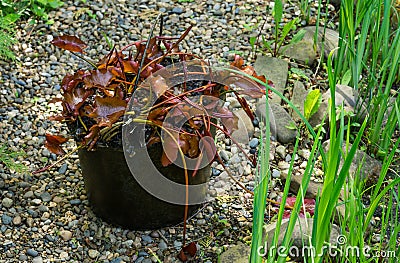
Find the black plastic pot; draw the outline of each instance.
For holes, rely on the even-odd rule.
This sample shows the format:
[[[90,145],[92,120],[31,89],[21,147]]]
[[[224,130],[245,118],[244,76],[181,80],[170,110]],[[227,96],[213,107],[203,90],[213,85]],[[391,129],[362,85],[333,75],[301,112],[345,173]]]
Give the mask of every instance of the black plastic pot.
[[[132,175],[125,159],[122,149],[114,149],[103,147],[99,147],[94,151],[79,150],[79,157],[88,198],[94,212],[100,217],[106,221],[127,228],[135,230],[144,230],[155,229],[176,224],[183,222],[185,206],[173,204],[163,201],[152,195],[142,188]],[[162,148],[156,146],[152,148],[150,156],[158,170],[167,178],[173,181],[181,184],[185,184],[184,170],[172,164],[166,167],[162,166],[160,160],[162,152]],[[207,189],[206,184],[210,176],[210,167],[208,166],[199,170],[193,178],[189,172],[189,184],[203,184],[197,192],[191,194],[197,196],[196,198],[204,201]],[[189,208],[189,215],[193,214],[200,205],[191,205]],[[143,164],[139,158],[137,162],[138,167]],[[141,172],[149,173],[144,166]],[[146,176],[153,176],[150,174]]]

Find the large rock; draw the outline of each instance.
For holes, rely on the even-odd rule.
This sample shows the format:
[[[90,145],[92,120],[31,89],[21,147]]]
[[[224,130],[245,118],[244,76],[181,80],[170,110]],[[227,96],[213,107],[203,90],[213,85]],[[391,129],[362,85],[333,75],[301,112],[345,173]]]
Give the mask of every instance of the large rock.
[[[285,56],[293,59],[299,63],[305,65],[312,66],[316,60],[317,56],[316,50],[314,49],[313,44],[308,41],[302,40],[297,43],[287,46],[282,47],[284,57]]]
[[[237,245],[230,248],[221,254],[220,258],[220,262],[223,263],[249,263],[250,247],[245,245],[242,243],[238,243]]]
[[[291,101],[294,105],[300,112],[300,113],[304,114],[304,102],[307,96],[308,92],[302,82],[298,81],[295,81],[293,89]],[[294,121],[301,121],[301,119],[299,115],[292,109],[290,109],[290,112],[292,117]]]
[[[288,75],[288,62],[279,58],[259,56],[256,61],[254,66],[255,70],[258,75],[264,75],[267,80],[271,80],[274,84],[274,88],[279,92],[283,94],[285,89]],[[271,103],[281,104],[281,100],[279,96],[274,93],[272,95]]]
[[[297,218],[292,234],[290,237],[292,243],[290,251],[295,252],[294,246],[297,248],[297,251],[302,252],[304,246],[310,247],[309,240],[312,235],[313,223],[313,218]],[[274,233],[277,226],[277,222],[273,223],[265,226],[263,236],[268,248],[271,248]],[[284,219],[281,224],[278,239],[278,244],[274,244],[278,247],[282,244],[284,236],[289,224],[289,219]],[[340,234],[340,228],[333,224],[331,228],[330,239],[330,243],[336,246],[338,238]],[[301,258],[294,256],[290,258],[296,259]],[[305,250],[306,254],[308,251],[306,248]]]
[[[235,130],[231,135],[234,140],[239,143],[248,144],[251,137],[252,138],[254,134],[254,128],[253,124],[251,120],[243,109],[239,109],[232,112],[238,117],[239,121],[238,126],[238,130]]]
[[[323,183],[316,182],[310,179],[309,183],[305,196],[305,197],[310,199],[314,199],[318,196],[317,195],[321,193],[323,185]],[[290,187],[290,191],[295,194],[297,194],[302,182],[304,174],[300,175],[292,174],[291,178]],[[283,171],[280,175],[280,179],[284,182],[286,182],[286,181],[288,174],[284,172]]]
[[[354,157],[350,166],[349,174],[354,177],[358,172],[360,166],[360,171],[361,177],[366,183],[366,188],[374,184],[379,176],[382,167],[381,163],[377,160],[371,157],[363,151],[357,149]],[[310,180],[306,193],[306,198],[314,199],[322,192],[323,183],[317,182]],[[295,194],[297,194],[302,181],[304,175],[299,176],[292,173],[290,185],[290,191]],[[322,145],[325,152],[327,152],[329,148],[329,140],[327,140]],[[282,172],[280,175],[281,180],[285,182],[287,178],[287,173]],[[339,172],[342,167],[344,162],[343,158],[342,158],[339,165]],[[342,150],[344,151],[346,150],[346,146],[344,144]],[[342,191],[341,196],[342,200],[344,195]],[[349,149],[352,147],[349,145]]]
[[[356,103],[356,94],[353,88],[343,85],[336,85],[335,96],[335,103],[336,107],[342,105],[343,102],[345,112],[354,112],[354,108]],[[322,98],[321,104],[317,112],[309,118],[309,123],[314,127],[322,123],[325,117],[325,123],[322,125],[327,125],[329,120],[328,117],[329,106],[328,108],[330,97],[331,99],[330,88],[327,91],[323,93]],[[300,82],[296,82],[293,89],[293,93],[291,101],[299,109],[302,114],[304,113],[304,102],[308,93]],[[294,120],[298,121],[301,118],[291,109],[291,114]],[[360,122],[365,118],[365,113],[360,115]]]
[[[331,29],[327,28],[325,30],[325,37],[324,34],[324,28],[320,26],[319,25],[318,29],[317,52],[320,54],[324,51],[324,55],[327,59],[330,53],[330,52],[338,47],[339,37],[339,33]],[[309,26],[304,28],[306,31],[305,36],[304,34],[303,40],[307,41],[310,43],[314,44],[314,35],[316,31],[316,26]]]
[[[287,112],[282,106],[275,104],[269,104],[270,106],[269,114],[271,134],[281,143],[284,144],[290,143],[295,141],[297,135],[297,131],[295,123]],[[266,104],[263,100],[256,104],[256,114],[260,120],[264,120],[266,113]]]
[[[380,175],[381,170],[382,166],[381,162],[373,158],[363,151],[358,149],[357,149],[349,169],[349,174],[354,177],[359,173],[362,180],[365,180],[366,186],[367,188],[375,184],[377,179]],[[326,140],[322,145],[325,152],[328,152],[330,140]],[[342,156],[339,166],[339,172],[342,167],[344,162],[344,161]],[[346,147],[345,142],[342,147],[342,151],[346,153]],[[349,144],[348,149],[349,151],[353,145]]]
[[[316,30],[316,26],[309,26],[304,28],[305,34],[302,40],[292,45],[282,47],[283,54],[288,57],[292,58],[300,63],[309,65],[309,66],[313,65],[319,53],[320,56],[323,51],[326,59],[331,51],[338,47],[339,33],[333,30],[326,28],[324,36],[324,28],[319,26],[318,31],[318,35],[316,49],[314,47],[314,37]]]

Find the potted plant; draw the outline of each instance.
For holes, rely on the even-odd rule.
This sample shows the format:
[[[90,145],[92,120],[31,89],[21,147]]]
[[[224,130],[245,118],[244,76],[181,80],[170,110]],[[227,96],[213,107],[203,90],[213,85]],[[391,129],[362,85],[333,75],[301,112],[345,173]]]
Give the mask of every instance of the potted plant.
[[[62,98],[52,99],[51,103],[61,102],[62,114],[51,118],[66,124],[69,136],[75,140],[89,201],[96,213],[107,221],[133,229],[153,229],[186,221],[188,215],[194,212],[200,203],[204,200],[207,188],[206,183],[210,175],[210,162],[218,156],[213,145],[214,130],[219,129],[229,136],[233,130],[237,128],[237,117],[219,102],[227,92],[233,92],[250,117],[254,117],[242,94],[254,97],[260,97],[265,94],[265,88],[241,76],[235,75],[228,71],[213,72],[203,60],[196,59],[195,55],[178,51],[178,44],[189,33],[189,27],[179,39],[162,36],[151,37],[146,41],[139,41],[124,47],[119,51],[114,47],[108,54],[95,63],[82,56],[86,44],[77,37],[67,35],[55,37],[51,44],[72,52],[89,63],[92,68],[76,70],[73,74],[66,74],[61,83]],[[183,186],[185,190],[178,201],[167,200],[146,188],[149,182],[159,186],[158,192],[169,192],[173,196],[175,191],[158,182],[164,177],[178,185]],[[52,152],[64,156],[58,163],[68,157],[60,145],[69,139],[56,135],[46,134],[46,147]],[[232,65],[237,69],[266,81],[264,77],[257,76],[251,66],[244,66],[244,60],[237,56]],[[42,171],[56,165],[52,164],[38,171]],[[132,45],[137,49],[134,55],[131,49]],[[201,163],[204,157],[207,161],[206,166]],[[238,86],[234,90],[230,84]]]

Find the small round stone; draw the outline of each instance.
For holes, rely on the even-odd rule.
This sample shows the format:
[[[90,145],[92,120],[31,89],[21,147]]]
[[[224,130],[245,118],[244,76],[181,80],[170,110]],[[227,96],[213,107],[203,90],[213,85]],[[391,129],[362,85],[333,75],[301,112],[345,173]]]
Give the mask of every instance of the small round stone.
[[[252,148],[256,148],[259,144],[259,139],[258,138],[254,138],[249,142],[249,146]]]

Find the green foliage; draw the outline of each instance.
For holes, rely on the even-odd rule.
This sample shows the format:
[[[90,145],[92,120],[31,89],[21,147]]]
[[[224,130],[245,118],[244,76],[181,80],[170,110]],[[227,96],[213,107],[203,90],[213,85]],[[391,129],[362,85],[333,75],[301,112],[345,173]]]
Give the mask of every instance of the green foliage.
[[[26,171],[28,167],[20,163],[18,163],[14,160],[17,158],[25,155],[25,153],[21,151],[22,152],[15,152],[9,151],[6,146],[7,145],[0,145],[0,163],[2,163],[10,170],[17,171],[15,172],[21,173]]]
[[[260,129],[261,132],[260,139],[261,142],[259,150],[257,167],[256,172],[256,180],[257,184],[254,190],[253,217],[254,218],[253,223],[250,262],[259,263],[263,262],[261,255],[258,254],[258,248],[263,245],[263,235],[264,217],[266,205],[266,201],[268,190],[268,183],[270,179],[269,159],[270,153],[270,143],[269,106],[268,99],[266,99],[266,118],[261,122],[266,123],[265,128],[265,135],[264,133],[264,129]],[[266,89],[268,90],[267,84],[265,84]]]
[[[15,60],[15,54],[11,50],[12,45],[17,42],[14,38],[14,31],[15,23],[21,18],[27,18],[32,14],[45,21],[49,24],[53,22],[48,20],[48,16],[47,13],[52,9],[61,7],[64,3],[59,0],[22,0],[18,1],[14,0],[0,0],[0,58],[7,60]]]
[[[310,13],[310,7],[311,9],[310,1],[308,0],[300,0],[300,4],[301,18],[305,20],[307,24],[309,23]]]
[[[13,46],[16,42],[16,41],[14,37],[14,31],[10,21],[10,16],[6,17],[0,17],[0,59],[9,60],[15,60],[15,56],[13,52],[11,50],[12,44]]]
[[[352,0],[342,1],[340,13],[339,36],[339,49],[335,61],[335,79],[343,83],[347,83],[355,89],[359,97],[357,103],[357,115],[362,117],[367,111],[370,117],[365,137],[369,142],[369,152],[382,157],[390,151],[390,139],[393,135],[396,121],[395,114],[391,113],[394,106],[399,104],[399,98],[395,99],[391,93],[391,89],[400,83],[399,65],[400,61],[400,25],[398,20],[392,18],[398,16],[397,10],[392,6],[393,0],[383,0],[371,1],[370,5],[363,1],[359,1],[356,6]]]
[[[295,74],[304,79],[307,81],[309,81],[309,78],[304,71],[298,68],[292,67],[290,69],[291,73]]]
[[[321,104],[322,99],[322,95],[319,89],[314,89],[316,90],[311,90],[308,94],[305,101],[304,102],[304,117],[308,120],[309,120],[311,116],[315,114],[318,110]]]
[[[296,18],[287,23],[282,27],[277,24],[275,26],[275,32],[274,39],[272,40],[266,40],[264,36],[262,36],[262,43],[263,47],[275,56],[278,56],[279,53],[281,48],[284,43],[290,32],[291,31],[297,29],[296,24],[300,21],[298,20],[300,19]],[[284,50],[290,46],[302,40],[306,32],[303,28],[294,35],[287,45],[286,45]]]

